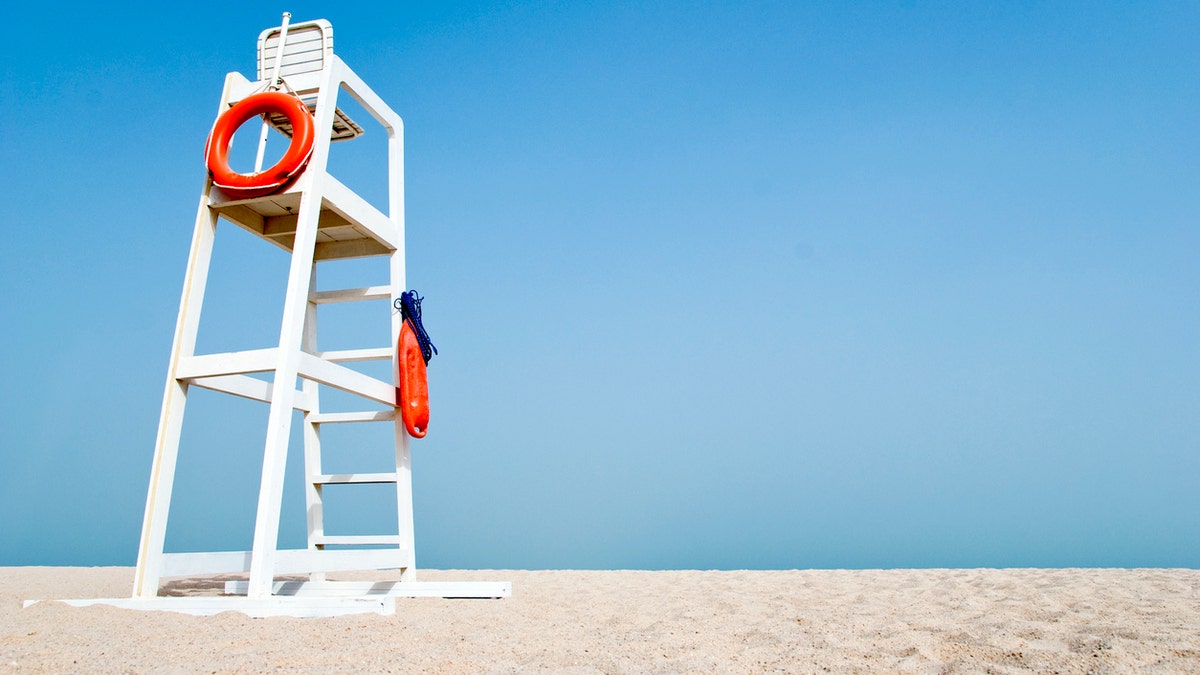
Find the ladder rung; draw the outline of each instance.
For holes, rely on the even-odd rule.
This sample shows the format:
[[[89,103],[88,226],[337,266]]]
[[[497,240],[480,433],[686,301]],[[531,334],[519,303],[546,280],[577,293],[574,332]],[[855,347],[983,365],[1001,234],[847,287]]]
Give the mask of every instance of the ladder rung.
[[[388,347],[373,348],[346,350],[323,351],[317,354],[319,357],[332,362],[354,362],[378,360],[390,360],[393,356],[393,349]]]
[[[342,423],[389,421],[393,421],[395,416],[393,410],[331,413],[318,413],[310,414],[307,419],[310,423],[317,424]]]
[[[316,545],[400,545],[400,535],[322,535],[310,537],[310,543]]]
[[[392,295],[392,290],[390,286],[372,286],[368,287],[312,292],[309,296],[309,301],[318,304],[349,302],[382,299],[390,299]]]
[[[366,484],[397,483],[397,474],[393,472],[386,473],[363,473],[341,474],[320,474],[312,476],[311,483],[315,485],[344,484]]]

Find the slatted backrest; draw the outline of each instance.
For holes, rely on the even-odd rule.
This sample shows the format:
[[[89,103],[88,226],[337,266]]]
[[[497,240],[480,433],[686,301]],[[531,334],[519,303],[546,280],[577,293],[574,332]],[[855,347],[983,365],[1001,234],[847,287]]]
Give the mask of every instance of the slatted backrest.
[[[333,36],[331,24],[327,20],[320,19],[289,25],[286,40],[280,76],[285,78],[294,75],[322,70],[333,53]],[[262,31],[258,40],[258,80],[265,80],[272,77],[281,31],[279,26]]]

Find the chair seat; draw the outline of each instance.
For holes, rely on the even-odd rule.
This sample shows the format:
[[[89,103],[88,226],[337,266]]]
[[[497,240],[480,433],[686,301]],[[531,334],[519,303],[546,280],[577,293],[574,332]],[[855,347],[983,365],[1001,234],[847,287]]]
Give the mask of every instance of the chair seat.
[[[331,140],[335,141],[348,140],[358,137],[364,133],[364,129],[350,118],[341,108],[336,108],[331,135]],[[291,122],[281,113],[275,113],[269,116],[268,123],[290,139],[293,132]],[[316,103],[315,99],[304,101],[310,112],[315,111]]]

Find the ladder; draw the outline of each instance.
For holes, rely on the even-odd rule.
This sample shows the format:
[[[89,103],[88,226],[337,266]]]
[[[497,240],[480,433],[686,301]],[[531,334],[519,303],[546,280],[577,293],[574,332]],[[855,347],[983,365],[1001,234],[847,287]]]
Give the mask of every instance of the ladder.
[[[509,582],[416,582],[410,440],[395,412],[395,386],[343,364],[393,360],[402,320],[399,312],[391,312],[391,345],[323,352],[318,342],[317,307],[337,303],[392,300],[405,290],[403,126],[401,118],[332,51],[332,28],[324,19],[289,26],[286,13],[282,27],[264,30],[259,40],[259,81],[251,81],[237,72],[227,74],[217,113],[261,88],[267,71],[284,76],[288,87],[308,104],[315,118],[316,138],[308,167],[288,188],[266,196],[238,199],[207,181],[200,197],[166,380],[131,599],[69,600],[73,604],[103,604],[204,614],[233,610],[256,616],[323,616],[361,612],[392,613],[395,597],[509,597]],[[165,553],[164,544],[188,392],[192,386],[268,403],[269,410],[252,548],[249,552]],[[223,219],[291,253],[278,345],[271,348],[197,355],[196,341],[217,226]],[[356,137],[363,130],[336,106],[343,89],[387,131],[388,211],[385,215],[328,173],[330,141]],[[380,485],[394,485],[397,501],[397,532],[373,536],[325,534],[324,487],[331,485]],[[395,455],[395,470],[381,473],[328,473],[322,470],[321,428],[329,424],[391,424]],[[308,538],[306,550],[277,550],[285,467],[294,411],[302,411]],[[388,284],[318,292],[315,278],[320,262],[376,256],[388,258]],[[227,582],[225,597],[158,597],[163,577],[237,574],[248,573],[248,579]],[[399,582],[326,581],[327,571],[400,569]],[[321,409],[321,387],[331,387],[364,400],[362,411],[328,412]],[[284,574],[308,574],[307,582],[275,581]]]

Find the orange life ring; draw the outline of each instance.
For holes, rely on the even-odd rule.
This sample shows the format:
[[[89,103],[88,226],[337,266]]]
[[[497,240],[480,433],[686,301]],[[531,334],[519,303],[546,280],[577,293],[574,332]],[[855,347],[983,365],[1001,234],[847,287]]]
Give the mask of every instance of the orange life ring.
[[[396,389],[397,399],[396,407],[400,409],[400,413],[405,427],[409,434],[416,438],[422,438],[426,435],[430,416],[426,364],[419,341],[409,321],[403,321],[397,345]]]
[[[262,196],[277,191],[298,175],[308,163],[312,153],[315,134],[313,118],[299,97],[282,92],[270,91],[254,94],[242,99],[218,117],[208,138],[205,151],[206,163],[214,184],[232,196],[243,198]],[[291,123],[293,131],[291,143],[281,159],[273,166],[263,171],[249,174],[240,174],[230,168],[228,159],[230,143],[239,127],[251,118],[268,113],[283,113]]]

